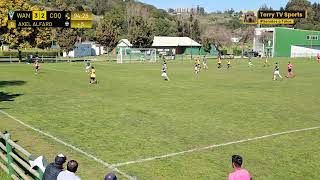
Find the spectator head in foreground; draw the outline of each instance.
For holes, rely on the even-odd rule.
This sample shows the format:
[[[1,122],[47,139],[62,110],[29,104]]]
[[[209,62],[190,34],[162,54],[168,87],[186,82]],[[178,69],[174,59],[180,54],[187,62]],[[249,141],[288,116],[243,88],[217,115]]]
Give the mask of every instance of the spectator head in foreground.
[[[78,164],[77,161],[73,160],[70,160],[67,165],[67,170],[60,172],[57,178],[57,180],[80,180],[82,179],[75,174],[76,173],[78,168]]]
[[[117,176],[113,173],[109,173],[105,176],[105,180],[117,180]]]
[[[233,155],[232,158],[232,167],[235,168],[241,168],[243,161],[242,157],[238,155]]]
[[[66,161],[66,157],[62,154],[60,154],[56,156],[54,162],[51,163],[47,166],[43,175],[43,180],[50,180],[57,179],[57,177],[59,174],[59,173],[63,171],[63,165]]]
[[[243,163],[243,160],[241,156],[239,155],[233,155],[232,158],[232,167],[234,168],[234,172],[229,174],[228,179],[229,180],[251,180],[251,176],[249,172],[245,169],[241,168]]]
[[[67,165],[67,170],[71,172],[76,173],[78,166],[78,165],[77,161],[73,160],[70,160]]]
[[[60,154],[56,156],[55,159],[55,164],[58,165],[62,166],[66,161],[66,157],[62,154]]]

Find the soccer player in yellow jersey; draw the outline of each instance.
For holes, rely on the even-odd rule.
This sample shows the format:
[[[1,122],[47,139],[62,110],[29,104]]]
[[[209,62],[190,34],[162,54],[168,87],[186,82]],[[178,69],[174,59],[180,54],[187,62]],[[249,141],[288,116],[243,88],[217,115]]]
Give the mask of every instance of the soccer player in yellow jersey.
[[[264,67],[265,67],[269,66],[268,61],[268,56],[265,56]]]
[[[195,70],[196,74],[200,73],[201,67],[200,61],[200,57],[196,57],[198,58],[195,58]]]
[[[35,74],[38,74],[40,69],[40,65],[37,59],[34,64],[35,70]]]
[[[198,57],[195,58],[195,63],[200,65],[200,58]]]
[[[222,63],[221,58],[222,57],[218,56],[218,64],[217,62],[218,66],[219,70],[222,66]]]
[[[96,84],[97,83],[96,76],[96,71],[94,67],[92,65],[91,70],[89,74],[90,76],[90,82],[88,83],[93,84],[93,83]]]
[[[228,70],[231,66],[231,61],[229,59],[227,62],[227,68]]]

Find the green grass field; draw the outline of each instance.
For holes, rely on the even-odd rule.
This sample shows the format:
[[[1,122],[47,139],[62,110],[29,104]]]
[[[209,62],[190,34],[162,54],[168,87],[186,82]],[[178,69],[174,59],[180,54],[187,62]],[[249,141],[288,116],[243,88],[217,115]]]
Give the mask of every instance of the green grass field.
[[[209,61],[209,70],[201,72],[198,77],[194,74],[192,61],[187,61],[168,64],[168,74],[172,81],[166,82],[161,79],[161,64],[119,64],[98,62],[94,63],[99,84],[90,85],[82,63],[68,63],[42,64],[41,74],[34,74],[32,65],[22,64],[0,64],[1,110],[32,126],[49,133],[109,163],[114,164],[198,148],[286,131],[320,126],[319,96],[320,84],[320,64],[306,59],[291,60],[295,65],[296,78],[279,81],[272,81],[274,59],[269,62],[271,67],[262,67],[262,63],[255,59],[253,68],[247,68],[247,60],[233,60],[231,69],[216,69],[216,61]],[[232,154],[241,154],[244,159],[244,167],[250,171],[254,179],[317,179],[320,146],[320,130],[317,129],[229,145],[167,158],[121,166],[120,170],[139,179],[225,179],[232,170],[230,160]],[[0,112],[0,131],[8,130],[19,143],[28,150],[38,155],[44,155],[51,161],[55,155],[61,152],[80,162],[79,175],[84,179],[102,179],[109,169],[79,153],[25,127]],[[282,75],[285,76],[288,59],[275,59],[280,62]]]

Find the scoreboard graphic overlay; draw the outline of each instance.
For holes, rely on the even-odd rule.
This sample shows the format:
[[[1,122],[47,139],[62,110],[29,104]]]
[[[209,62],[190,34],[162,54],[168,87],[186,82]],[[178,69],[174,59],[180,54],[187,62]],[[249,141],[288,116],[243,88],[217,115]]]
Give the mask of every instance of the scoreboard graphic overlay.
[[[8,28],[12,28],[35,27],[53,27],[74,28],[92,28],[92,12],[86,11],[9,11],[8,16]]]

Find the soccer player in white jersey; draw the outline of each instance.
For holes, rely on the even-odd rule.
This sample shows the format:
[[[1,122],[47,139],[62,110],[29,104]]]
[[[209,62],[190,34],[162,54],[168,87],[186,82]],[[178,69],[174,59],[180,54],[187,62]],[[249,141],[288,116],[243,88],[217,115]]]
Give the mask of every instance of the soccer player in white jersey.
[[[164,62],[163,66],[162,64],[162,68],[161,72],[162,70],[162,75],[161,75],[163,79],[163,80],[168,81],[169,81],[169,78],[167,74],[167,70],[168,68],[166,62]]]
[[[280,73],[280,68],[277,62],[275,64],[274,71],[273,80],[277,80],[277,76],[278,77],[282,80],[283,79]]]

